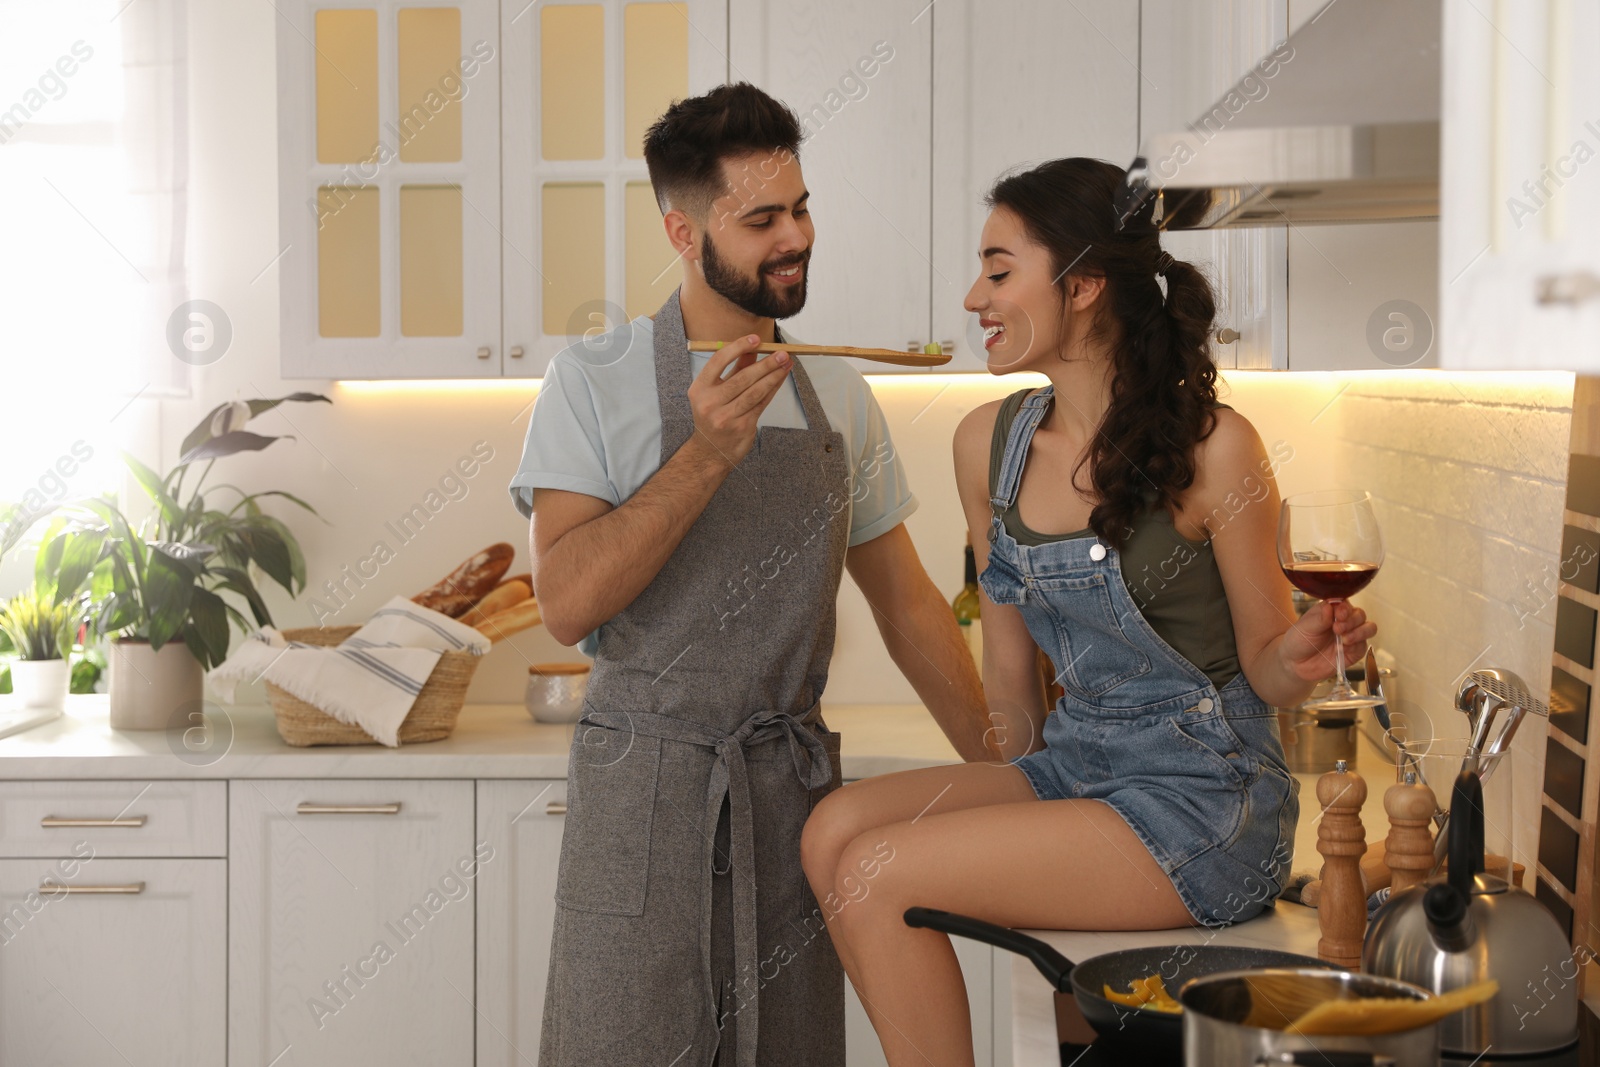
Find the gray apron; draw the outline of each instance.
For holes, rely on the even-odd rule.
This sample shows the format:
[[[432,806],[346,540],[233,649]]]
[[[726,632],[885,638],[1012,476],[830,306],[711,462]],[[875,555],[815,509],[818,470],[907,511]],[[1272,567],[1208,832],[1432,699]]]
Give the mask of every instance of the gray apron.
[[[843,1067],[843,974],[799,859],[800,830],[814,805],[840,783],[837,735],[826,730],[818,708],[834,643],[836,602],[850,523],[850,462],[798,360],[791,372],[809,429],[761,427],[752,452],[731,472],[659,574],[628,607],[604,625],[571,755],[568,808],[556,891],[557,908],[540,1052],[540,1067],[599,1067],[603,1065]],[[663,466],[695,430],[687,392],[693,377],[677,293],[654,319],[654,361],[661,416]]]

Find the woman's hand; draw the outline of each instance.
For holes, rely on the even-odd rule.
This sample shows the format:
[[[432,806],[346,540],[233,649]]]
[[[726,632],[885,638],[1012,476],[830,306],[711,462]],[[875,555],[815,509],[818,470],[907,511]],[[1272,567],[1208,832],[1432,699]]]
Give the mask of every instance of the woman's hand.
[[[1364,611],[1345,602],[1332,603],[1320,600],[1286,631],[1278,647],[1280,661],[1290,673],[1304,681],[1315,682],[1334,676],[1336,666],[1335,632],[1343,638],[1346,667],[1361,661],[1367,650],[1367,643],[1377,632],[1376,624],[1368,620]]]

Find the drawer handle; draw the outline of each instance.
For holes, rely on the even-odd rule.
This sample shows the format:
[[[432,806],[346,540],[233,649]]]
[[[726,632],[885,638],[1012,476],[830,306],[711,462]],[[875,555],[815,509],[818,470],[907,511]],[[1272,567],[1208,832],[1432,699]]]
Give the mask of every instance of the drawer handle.
[[[1600,277],[1587,271],[1578,270],[1570,273],[1545,275],[1536,279],[1536,300],[1539,305],[1579,305],[1600,296]]]
[[[44,895],[67,894],[105,895],[109,894],[128,895],[143,893],[145,886],[143,881],[121,885],[71,885],[52,883],[41,883],[37,892]]]
[[[372,805],[329,805],[301,802],[297,807],[297,813],[303,815],[328,814],[378,814],[391,815],[400,813],[401,807],[400,802]]]
[[[140,828],[145,825],[147,816],[142,815],[127,817],[93,818],[78,818],[46,816],[41,819],[41,828],[84,828],[89,827]]]
[[[565,815],[567,812],[567,803],[564,801],[552,801],[547,804],[546,811],[546,815]]]

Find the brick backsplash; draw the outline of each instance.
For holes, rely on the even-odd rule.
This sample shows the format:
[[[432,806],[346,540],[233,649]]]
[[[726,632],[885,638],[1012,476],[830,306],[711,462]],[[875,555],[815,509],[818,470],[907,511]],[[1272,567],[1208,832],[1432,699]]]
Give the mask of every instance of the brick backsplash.
[[[1548,696],[1572,397],[1571,376],[1429,374],[1363,376],[1347,381],[1335,405],[1333,434],[1339,480],[1371,490],[1385,534],[1386,559],[1378,578],[1358,600],[1381,626],[1378,644],[1396,656],[1402,699],[1412,717],[1414,737],[1460,738],[1467,720],[1452,708],[1458,680],[1470,669],[1492,665],[1516,671],[1542,696]],[[1545,721],[1529,715],[1516,734],[1509,776],[1503,768],[1488,785],[1491,847],[1509,842],[1517,860],[1532,868],[1537,839]],[[1381,769],[1368,782],[1386,789]],[[1448,791],[1449,781],[1438,781],[1435,790]]]

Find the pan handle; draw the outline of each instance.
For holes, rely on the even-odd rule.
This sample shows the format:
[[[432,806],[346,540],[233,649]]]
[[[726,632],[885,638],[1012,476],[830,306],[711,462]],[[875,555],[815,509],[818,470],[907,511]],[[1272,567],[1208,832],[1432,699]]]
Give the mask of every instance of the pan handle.
[[[1263,1056],[1256,1060],[1256,1067],[1276,1067],[1280,1065],[1303,1065],[1307,1067],[1395,1067],[1396,1061],[1391,1057],[1370,1052],[1338,1051],[1324,1051],[1281,1052],[1275,1055]]]
[[[1070,976],[1075,964],[1047,943],[1009,928],[1000,926],[972,917],[929,908],[911,907],[904,913],[904,922],[910,927],[931,929],[968,938],[1013,952],[1028,958],[1059,992],[1072,993]]]

